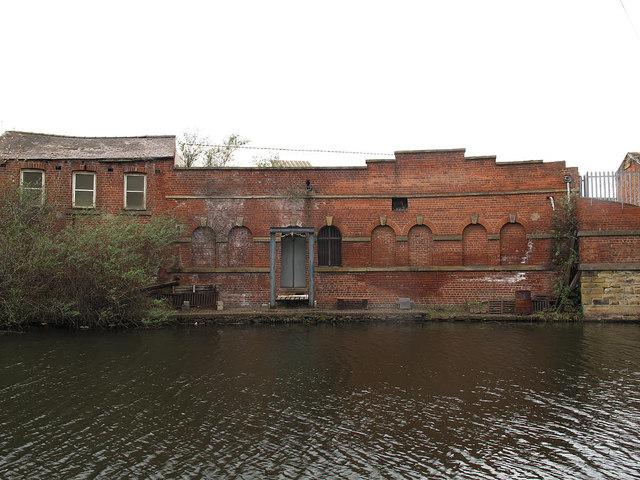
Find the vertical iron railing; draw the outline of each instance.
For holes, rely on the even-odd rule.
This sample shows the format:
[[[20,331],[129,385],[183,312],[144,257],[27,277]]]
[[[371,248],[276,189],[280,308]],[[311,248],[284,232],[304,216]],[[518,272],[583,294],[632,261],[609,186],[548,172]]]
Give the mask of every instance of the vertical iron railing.
[[[640,172],[625,173],[617,172],[589,172],[580,177],[580,197],[587,198],[604,200],[636,205],[640,205]]]

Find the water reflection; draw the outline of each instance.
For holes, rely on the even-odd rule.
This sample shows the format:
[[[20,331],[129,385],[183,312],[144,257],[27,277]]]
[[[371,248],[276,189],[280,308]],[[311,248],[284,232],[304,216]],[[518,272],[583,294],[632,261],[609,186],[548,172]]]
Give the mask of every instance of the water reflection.
[[[193,328],[145,332],[91,333],[36,332],[29,335],[0,335],[0,478],[8,478],[370,478],[639,478],[640,452],[640,359],[640,328],[635,325],[551,325],[429,324],[421,325],[262,326],[258,327]]]

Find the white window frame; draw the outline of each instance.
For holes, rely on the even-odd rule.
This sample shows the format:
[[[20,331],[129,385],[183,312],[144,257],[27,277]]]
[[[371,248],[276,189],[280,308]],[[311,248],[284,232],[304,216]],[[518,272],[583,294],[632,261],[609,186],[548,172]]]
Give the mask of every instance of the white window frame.
[[[40,203],[44,203],[45,183],[45,171],[38,169],[22,169],[20,173],[20,187],[25,190],[40,190]],[[38,188],[26,186],[24,182],[24,173],[40,173],[42,178],[42,182],[41,187],[36,187]]]
[[[131,172],[129,173],[125,173],[124,178],[124,208],[128,210],[146,210],[146,202],[147,182],[147,178],[146,174],[140,173]],[[136,208],[128,206],[127,201],[127,192],[128,194],[127,185],[127,178],[130,177],[143,177],[143,191],[142,189],[143,197],[143,204],[142,208]],[[140,193],[139,191],[131,190],[132,193]]]
[[[72,202],[73,208],[90,209],[95,208],[96,202],[97,180],[96,173],[89,171],[73,171],[73,179]],[[92,206],[76,206],[76,191],[92,191],[87,189],[76,189],[76,179],[77,175],[93,175]]]

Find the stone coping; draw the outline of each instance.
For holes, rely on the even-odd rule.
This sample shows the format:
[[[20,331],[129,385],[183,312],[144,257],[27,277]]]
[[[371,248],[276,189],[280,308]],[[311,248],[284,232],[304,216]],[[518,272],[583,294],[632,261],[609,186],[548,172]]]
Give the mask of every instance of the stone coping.
[[[579,270],[584,271],[636,271],[640,270],[640,263],[581,263],[579,266]]]
[[[545,194],[544,195],[564,193],[565,189],[558,189],[550,188],[548,189],[531,189],[500,191],[494,190],[457,192],[451,191],[427,193],[407,193],[403,192],[378,194],[303,194],[296,198],[305,199],[388,199],[400,196],[408,198],[451,198],[492,196],[535,195]],[[263,194],[258,194],[236,195],[228,194],[226,195],[166,195],[164,199],[171,200],[247,200],[282,199],[291,200],[291,195]]]
[[[521,315],[509,314],[465,313],[453,313],[428,311],[423,309],[404,310],[379,308],[344,310],[298,307],[270,309],[266,308],[253,310],[247,309],[229,309],[220,311],[201,309],[193,309],[187,312],[176,311],[175,318],[179,324],[190,325],[224,325],[283,324],[295,323],[300,324],[338,323],[376,323],[380,322],[399,323],[442,322],[500,322],[537,323],[545,321],[542,315],[538,314]]]
[[[316,266],[314,270],[316,274],[321,273],[333,273],[338,274],[351,273],[356,274],[389,272],[405,272],[409,273],[422,272],[492,272],[496,273],[505,272],[555,272],[554,267],[543,265],[500,265],[454,266],[439,265],[437,266],[405,266],[375,267],[371,266],[365,267],[334,267]],[[253,274],[257,273],[268,274],[270,271],[269,267],[190,267],[186,268],[170,268],[166,270],[171,273],[224,273]]]

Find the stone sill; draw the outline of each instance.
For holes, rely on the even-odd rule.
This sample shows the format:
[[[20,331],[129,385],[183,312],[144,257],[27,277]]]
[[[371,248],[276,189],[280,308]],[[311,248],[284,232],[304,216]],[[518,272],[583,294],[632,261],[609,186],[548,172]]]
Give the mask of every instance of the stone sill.
[[[267,275],[270,271],[269,267],[246,267],[242,268],[236,267],[191,267],[189,268],[173,268],[166,270],[170,273],[267,273]]]
[[[636,271],[640,270],[640,263],[584,263],[579,265],[579,270],[582,271]]]
[[[313,270],[317,273],[364,273],[387,272],[514,272],[537,271],[554,271],[552,267],[541,265],[517,265],[513,266],[405,266],[383,267],[321,267],[316,266]],[[167,271],[170,273],[270,273],[269,267],[192,267],[183,269],[173,268]]]
[[[638,321],[640,314],[640,306],[612,305],[583,305],[583,313],[585,320],[601,320]]]
[[[481,265],[477,266],[402,266],[380,267],[316,267],[314,271],[322,273],[357,273],[380,272],[473,272],[477,271],[482,272],[511,272],[534,271],[554,271],[552,267],[544,265],[512,265],[504,266]]]
[[[147,210],[136,210],[121,209],[118,213],[122,215],[133,216],[152,216],[152,212]]]
[[[587,230],[577,232],[579,237],[591,237],[614,236],[640,236],[640,230],[599,230],[595,231]]]
[[[65,214],[69,216],[82,215],[102,215],[102,211],[95,208],[72,208],[65,210]]]

